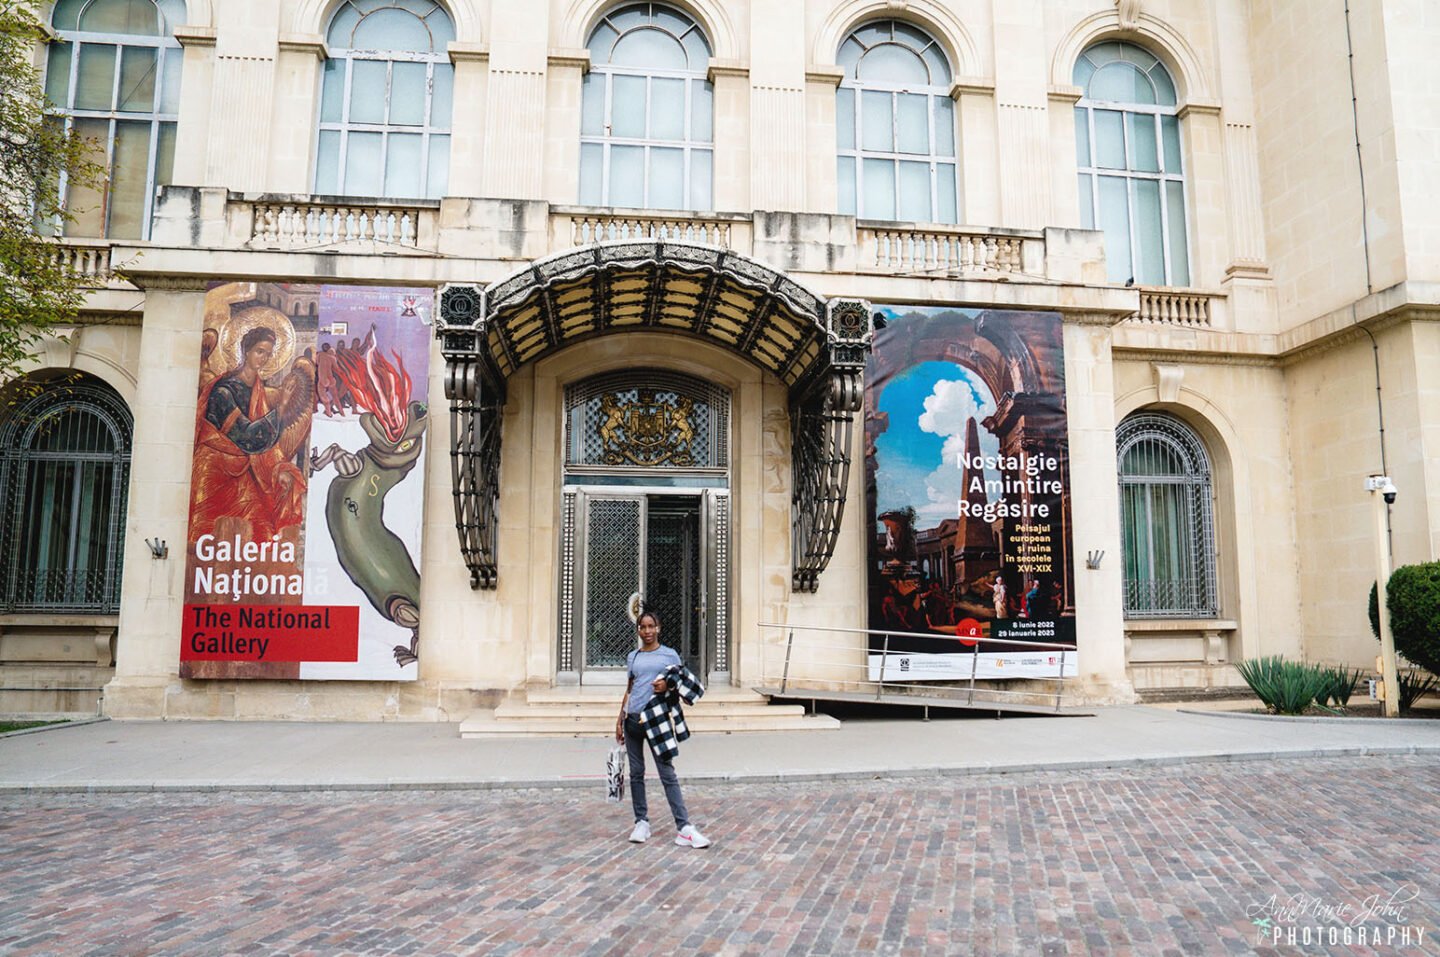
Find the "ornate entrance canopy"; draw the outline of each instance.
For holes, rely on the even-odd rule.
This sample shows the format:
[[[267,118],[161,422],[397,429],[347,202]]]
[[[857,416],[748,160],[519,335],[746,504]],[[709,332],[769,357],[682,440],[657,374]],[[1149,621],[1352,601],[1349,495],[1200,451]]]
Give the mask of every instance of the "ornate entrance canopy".
[[[452,459],[457,531],[474,588],[496,586],[496,523],[501,425],[506,379],[521,367],[585,339],[633,330],[669,332],[712,341],[774,374],[789,387],[792,429],[794,588],[813,592],[833,550],[844,508],[852,419],[862,399],[860,380],[873,329],[868,303],[858,300],[824,300],[769,267],[731,251],[685,243],[658,240],[594,244],[540,260],[488,288],[454,283],[441,288],[437,332],[447,364],[446,387],[452,410]]]

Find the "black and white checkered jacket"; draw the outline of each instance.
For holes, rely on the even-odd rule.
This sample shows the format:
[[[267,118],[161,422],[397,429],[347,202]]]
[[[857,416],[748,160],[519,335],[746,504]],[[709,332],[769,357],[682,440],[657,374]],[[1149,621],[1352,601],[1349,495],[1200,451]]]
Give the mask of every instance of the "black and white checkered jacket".
[[[678,744],[691,735],[685,722],[681,702],[692,704],[704,694],[704,687],[696,675],[682,665],[670,665],[662,675],[667,681],[667,691],[654,696],[642,709],[639,720],[650,747],[657,760],[668,761],[678,754]]]

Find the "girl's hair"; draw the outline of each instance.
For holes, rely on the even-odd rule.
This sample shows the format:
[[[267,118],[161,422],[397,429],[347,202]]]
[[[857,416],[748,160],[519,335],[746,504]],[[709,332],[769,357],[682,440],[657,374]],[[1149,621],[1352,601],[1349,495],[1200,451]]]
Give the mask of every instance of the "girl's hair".
[[[655,611],[647,609],[641,612],[636,621],[636,626],[638,631],[640,623],[647,617],[653,620],[657,628],[661,627],[662,623],[659,615]]]

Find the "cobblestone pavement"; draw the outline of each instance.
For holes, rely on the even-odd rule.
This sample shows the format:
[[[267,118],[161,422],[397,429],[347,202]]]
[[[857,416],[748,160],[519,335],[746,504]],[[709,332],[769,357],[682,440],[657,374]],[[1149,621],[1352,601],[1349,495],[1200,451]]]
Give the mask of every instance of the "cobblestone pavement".
[[[1432,757],[1375,757],[1316,761],[1218,763],[1144,769],[779,785],[693,785],[686,790],[693,818],[716,842],[705,852],[673,846],[666,820],[646,846],[628,844],[629,810],[605,804],[600,791],[194,793],[0,796],[0,954],[220,954],[946,954],[1105,955],[1276,954],[1440,954],[1440,762]],[[1388,910],[1357,921],[1368,900],[1392,901]],[[1292,911],[1254,913],[1272,898]]]

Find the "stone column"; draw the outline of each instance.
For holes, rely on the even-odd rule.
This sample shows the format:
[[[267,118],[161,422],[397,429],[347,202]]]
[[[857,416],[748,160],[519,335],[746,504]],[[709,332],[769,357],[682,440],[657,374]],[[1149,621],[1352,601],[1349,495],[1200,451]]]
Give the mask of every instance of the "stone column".
[[[845,74],[839,67],[812,65],[805,70],[806,130],[804,168],[805,186],[804,211],[816,213],[838,213],[838,193],[836,151],[836,91]]]
[[[556,50],[549,52],[546,92],[547,99],[543,196],[551,203],[559,205],[576,204],[578,200],[580,160],[580,143],[583,79],[590,66],[590,51],[583,49]]]
[[[999,199],[998,134],[994,83],[988,80],[972,79],[953,83],[950,95],[955,101],[959,127],[957,141],[961,174],[959,219],[961,223],[980,225],[997,225],[1001,223]]]
[[[548,7],[520,0],[496,0],[491,5],[492,36],[481,161],[482,189],[473,195],[518,199],[543,199],[543,176],[547,99]]]
[[[754,209],[751,199],[751,161],[750,154],[751,132],[750,78],[748,66],[742,62],[711,59],[707,76],[714,88],[714,166],[713,205],[716,210],[737,211]]]
[[[135,438],[124,542],[124,571],[114,679],[104,689],[104,710],[108,716],[120,718],[157,718],[166,716],[169,692],[177,683],[183,607],[189,506],[205,281],[187,277],[156,277],[144,279],[146,297],[136,389]],[[168,558],[153,559],[144,539],[162,539],[169,547]]]
[[[481,44],[452,41],[446,48],[454,68],[453,117],[464,117],[463,122],[452,119],[451,150],[448,194],[454,197],[473,197],[482,195],[483,147],[489,74],[489,50]]]
[[[1097,701],[1124,702],[1133,700],[1134,692],[1126,672],[1120,515],[1115,500],[1118,478],[1115,454],[1115,421],[1111,326],[1114,316],[1067,316],[1064,330],[1071,493],[1081,501],[1101,503],[1074,511],[1071,543],[1078,562],[1075,575],[1076,637],[1079,661],[1078,696]],[[1093,551],[1105,552],[1099,568],[1089,569],[1079,557]]]
[[[206,150],[209,137],[211,94],[215,61],[216,29],[208,26],[183,26],[176,29],[175,36],[184,48],[180,100],[172,182],[190,185],[203,185],[207,167]]]
[[[321,65],[329,56],[322,37],[293,34],[280,36],[276,74],[273,131],[265,189],[270,192],[310,194],[314,184],[314,152],[321,85]]]

